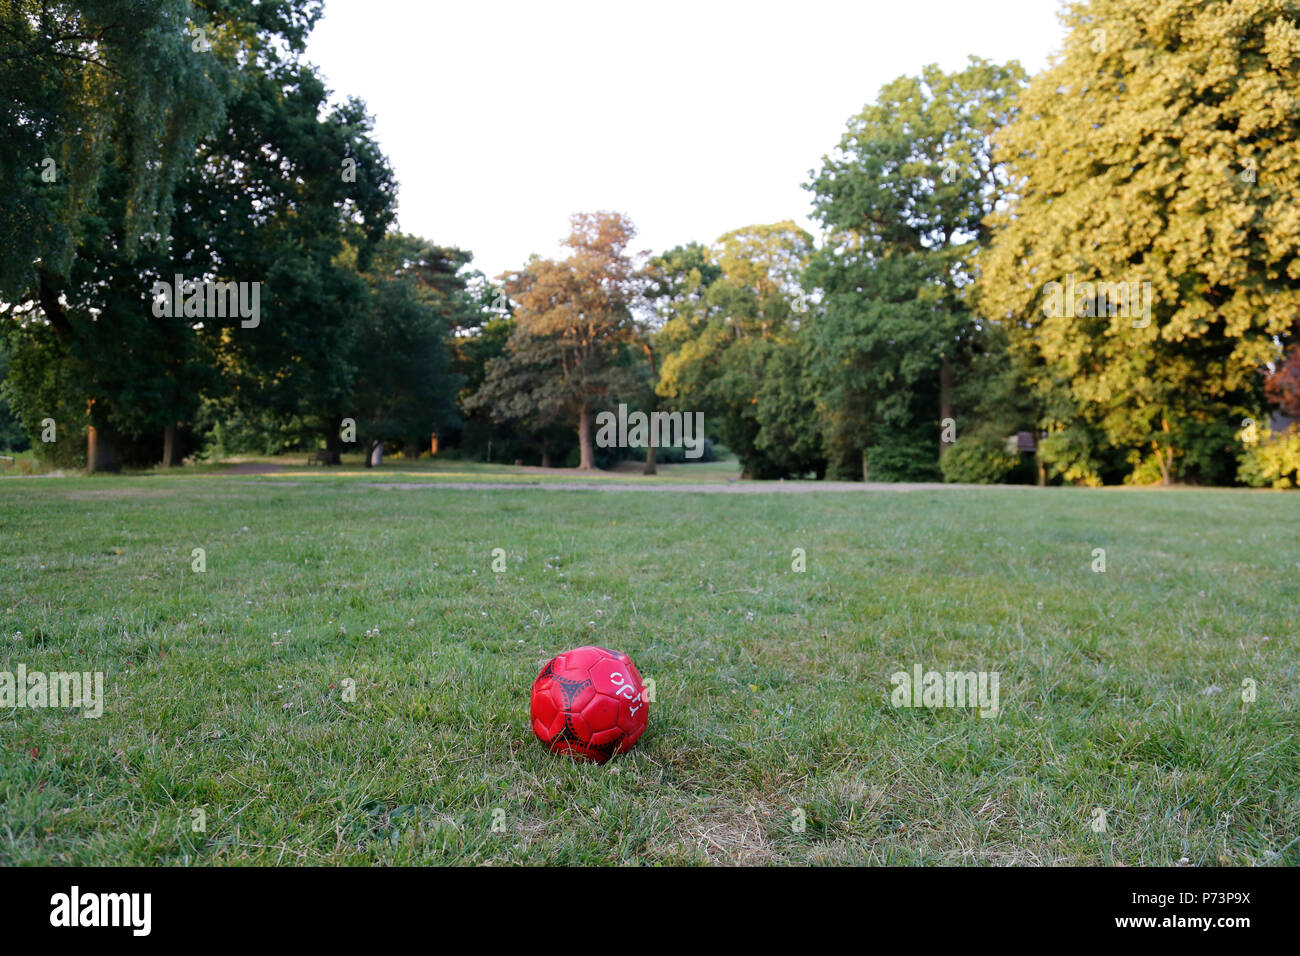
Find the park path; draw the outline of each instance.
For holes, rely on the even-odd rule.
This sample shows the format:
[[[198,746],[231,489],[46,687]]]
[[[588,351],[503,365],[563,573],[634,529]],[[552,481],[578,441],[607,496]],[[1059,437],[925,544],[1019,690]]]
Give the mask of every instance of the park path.
[[[968,488],[977,486],[941,483],[895,483],[827,481],[742,481],[723,483],[704,483],[598,482],[556,481],[528,483],[426,481],[422,482],[366,482],[365,487],[390,490],[532,490],[630,492],[661,492],[727,494],[798,493],[881,491],[890,492],[903,492]]]

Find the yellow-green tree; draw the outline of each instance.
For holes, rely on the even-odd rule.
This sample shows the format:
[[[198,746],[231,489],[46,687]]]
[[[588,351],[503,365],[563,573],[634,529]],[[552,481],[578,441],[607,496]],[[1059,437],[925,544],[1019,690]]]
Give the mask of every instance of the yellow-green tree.
[[[1262,366],[1276,359],[1300,308],[1300,4],[1293,0],[1093,0],[1069,5],[1063,15],[1068,31],[1062,56],[1022,94],[1016,119],[999,134],[1000,156],[1013,168],[1014,201],[991,221],[999,230],[983,262],[979,290],[985,316],[1009,323],[1015,347],[1032,360],[1049,436],[1043,450],[1057,472],[1069,479],[1097,482],[1108,445],[1126,456],[1131,477],[1230,479],[1235,433],[1261,403]]]
[[[766,379],[779,371],[774,359],[795,346],[795,337],[806,303],[801,288],[802,276],[813,247],[812,237],[790,220],[736,229],[722,236],[711,250],[694,246],[674,250],[651,262],[652,302],[664,320],[657,343],[664,356],[660,366],[658,393],[680,409],[704,412],[710,433],[719,435],[740,460],[745,476],[770,479],[819,469],[819,448],[794,448],[772,429],[764,436],[760,397]],[[798,369],[780,365],[783,378],[796,377]],[[769,392],[769,406],[779,406],[779,392]],[[810,420],[804,432],[812,435],[816,425]]]

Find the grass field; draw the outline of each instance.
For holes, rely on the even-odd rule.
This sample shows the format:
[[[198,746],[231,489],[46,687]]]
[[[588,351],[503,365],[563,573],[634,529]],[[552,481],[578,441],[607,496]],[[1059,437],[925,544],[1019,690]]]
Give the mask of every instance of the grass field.
[[[551,863],[1300,864],[1300,653],[1300,497],[1268,492],[996,488],[733,494],[721,465],[706,473],[723,493],[371,487],[403,471],[292,469],[270,476],[205,473],[104,478],[14,478],[0,482],[0,671],[103,671],[104,714],[95,720],[69,709],[0,709],[0,864]],[[657,687],[649,731],[635,750],[600,767],[554,758],[530,735],[527,689],[546,657],[587,642],[627,650]],[[921,669],[998,672],[1001,709],[990,719],[968,708],[893,708],[890,674]],[[518,469],[471,466],[406,471],[418,482],[517,480]],[[508,570],[492,572],[492,549],[505,548]],[[792,571],[792,549],[806,550],[807,572]],[[192,549],[205,548],[206,571],[192,571]],[[1106,572],[1093,572],[1094,548],[1105,548]]]

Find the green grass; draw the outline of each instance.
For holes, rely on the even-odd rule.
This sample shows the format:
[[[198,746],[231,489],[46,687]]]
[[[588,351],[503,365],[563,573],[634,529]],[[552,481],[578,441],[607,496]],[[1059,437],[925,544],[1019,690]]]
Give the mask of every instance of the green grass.
[[[1300,618],[1300,496],[1263,492],[995,488],[805,494],[719,494],[366,487],[393,475],[384,470],[236,477],[197,473],[113,478],[17,478],[0,482],[0,670],[104,671],[106,712],[97,721],[63,709],[0,709],[0,864],[492,863],[1294,864],[1300,862],[1300,754],[1296,620]],[[585,642],[625,649],[657,684],[649,731],[635,750],[601,767],[554,758],[530,735],[527,688],[546,657]],[[968,709],[893,709],[891,673],[922,669],[999,672],[1001,713],[989,720]],[[424,480],[511,480],[510,467],[425,466]],[[508,571],[491,572],[494,547],[508,551]],[[807,573],[791,571],[794,547],[807,550]],[[206,548],[207,572],[190,570],[194,547]],[[1093,548],[1106,549],[1107,572],[1091,571]],[[1106,832],[1092,831],[1095,807],[1106,810]],[[1245,678],[1257,683],[1258,700],[1242,702]],[[356,701],[341,699],[344,680],[355,681]]]
[[[412,459],[388,456],[380,469],[366,469],[362,453],[350,452],[342,454],[341,467],[308,466],[306,453],[275,455],[242,455],[219,460],[206,460],[176,468],[127,469],[124,473],[134,477],[150,476],[177,479],[231,475],[237,466],[257,466],[282,479],[329,479],[366,477],[376,481],[397,480],[422,480],[449,483],[477,482],[543,485],[554,483],[588,482],[643,483],[723,483],[739,478],[740,470],[737,460],[730,456],[718,461],[669,464],[660,463],[655,477],[641,475],[642,463],[624,461],[618,470],[584,475],[573,469],[542,469],[455,459],[446,457]],[[41,465],[28,450],[17,454],[17,460],[27,462],[26,471],[67,476],[73,474]],[[0,462],[0,477],[18,475],[17,467]]]

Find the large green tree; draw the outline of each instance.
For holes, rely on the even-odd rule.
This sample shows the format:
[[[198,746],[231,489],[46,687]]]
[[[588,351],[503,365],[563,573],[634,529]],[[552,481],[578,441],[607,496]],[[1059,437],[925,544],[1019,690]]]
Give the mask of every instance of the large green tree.
[[[366,316],[366,284],[356,272],[392,218],[392,176],[372,140],[363,106],[353,100],[329,110],[322,81],[301,59],[306,34],[321,9],[312,0],[141,3],[29,4],[5,31],[20,56],[31,55],[42,78],[18,89],[25,127],[40,117],[36,147],[72,156],[67,185],[29,202],[20,190],[18,205],[53,222],[43,245],[40,222],[29,268],[6,257],[6,274],[22,289],[12,343],[18,403],[30,425],[55,405],[65,426],[93,426],[97,451],[90,467],[113,466],[119,449],[159,435],[163,460],[171,460],[175,427],[192,416],[202,392],[235,407],[277,416],[337,417],[352,388],[352,348]],[[261,318],[250,327],[239,317],[156,315],[151,302],[154,284],[178,275],[190,280],[239,282],[262,287]],[[46,387],[54,382],[79,382],[80,395]],[[349,245],[358,252],[354,263],[339,254]]]
[[[274,421],[296,418],[325,439],[331,460],[339,460],[342,419],[356,416],[351,402],[360,366],[384,357],[373,349],[373,315],[367,278],[374,250],[394,218],[396,185],[389,165],[373,139],[364,105],[353,98],[330,108],[326,86],[314,69],[295,56],[245,69],[238,95],[230,103],[221,133],[204,140],[181,198],[188,215],[177,219],[169,252],[171,269],[190,278],[261,283],[261,320],[251,328],[239,320],[206,320],[196,329],[221,371],[222,388],[217,396],[229,414],[269,414]]]
[[[1007,191],[1007,175],[993,156],[992,134],[1009,119],[1025,75],[1017,64],[999,65],[973,57],[965,70],[947,74],[932,64],[916,77],[902,77],[883,87],[876,101],[850,120],[848,131],[810,184],[816,213],[826,229],[826,244],[809,268],[809,284],[822,290],[820,307],[808,324],[815,348],[822,418],[836,472],[886,479],[933,478],[945,441],[941,422],[958,414],[953,404],[957,379],[978,347],[980,328],[970,294],[977,251],[989,240],[985,219]]]
[[[8,302],[37,291],[56,324],[64,319],[57,306],[79,245],[86,238],[81,216],[94,206],[110,171],[121,173],[112,188],[121,196],[127,252],[133,251],[141,236],[167,228],[173,188],[188,167],[198,137],[218,120],[228,82],[233,41],[220,42],[202,5],[185,0],[83,0],[11,0],[0,6],[0,87],[5,90],[0,138],[0,175],[6,185],[0,196],[0,300]],[[275,15],[268,9],[261,14],[269,23]]]
[[[461,380],[452,370],[448,345],[449,329],[466,326],[477,309],[462,274],[471,256],[462,250],[442,248],[417,237],[393,233],[379,244],[369,274],[369,310],[360,333],[356,376],[350,405],[357,420],[358,436],[368,453],[378,441],[402,446],[410,454],[428,447],[430,437],[459,422],[454,402]]]
[[[202,6],[185,0],[66,3],[25,0],[0,7],[0,82],[6,90],[4,123],[0,125],[0,172],[7,186],[0,198],[0,296],[14,358],[11,391],[31,435],[50,416],[62,425],[58,459],[69,464],[68,445],[90,423],[114,432],[114,426],[139,424],[166,401],[178,355],[168,329],[145,327],[131,300],[147,315],[147,287],[140,262],[171,223],[175,187],[188,169],[198,137],[217,123],[229,87],[236,40],[219,41]],[[115,464],[115,440],[104,434],[104,464]],[[134,406],[129,422],[119,421],[127,405]],[[269,10],[260,14],[270,23],[276,16]],[[126,399],[113,408],[112,396]]]

